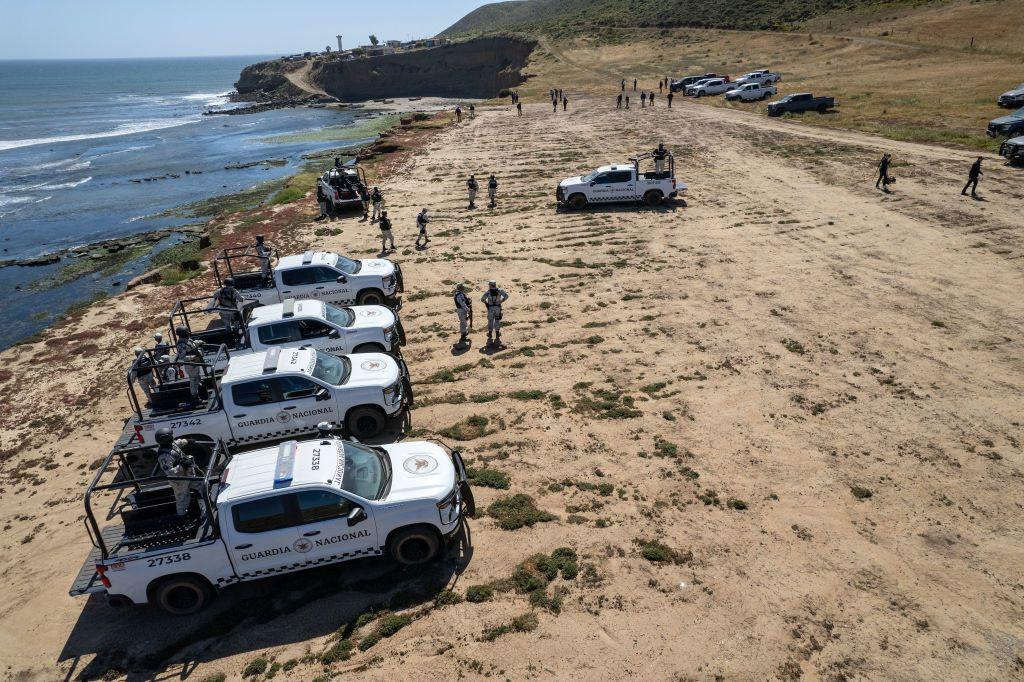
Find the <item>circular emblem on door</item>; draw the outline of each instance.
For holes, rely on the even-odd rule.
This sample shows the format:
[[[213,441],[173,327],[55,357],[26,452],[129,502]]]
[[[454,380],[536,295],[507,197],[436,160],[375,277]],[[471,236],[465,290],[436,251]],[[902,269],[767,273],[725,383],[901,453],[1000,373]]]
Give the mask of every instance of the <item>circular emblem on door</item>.
[[[290,415],[286,412],[282,411],[277,414],[275,418],[278,423],[285,423],[289,421]]]
[[[385,361],[377,360],[367,360],[362,362],[360,366],[363,370],[368,371],[381,371],[385,369],[386,365]]]
[[[428,474],[436,470],[438,463],[432,456],[426,455],[417,455],[407,458],[403,463],[403,467],[409,474]]]
[[[297,552],[301,553],[305,553],[309,551],[313,548],[313,543],[308,539],[303,537],[296,540],[293,544],[293,549]]]

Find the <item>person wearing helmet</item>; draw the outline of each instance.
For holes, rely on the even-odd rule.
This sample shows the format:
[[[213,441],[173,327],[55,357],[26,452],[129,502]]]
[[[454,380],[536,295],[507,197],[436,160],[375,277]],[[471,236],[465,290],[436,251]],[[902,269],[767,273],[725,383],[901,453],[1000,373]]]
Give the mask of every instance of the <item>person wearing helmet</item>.
[[[178,367],[172,364],[170,356],[166,354],[160,356],[158,365],[156,371],[158,372],[161,384],[171,382],[177,381],[179,377]]]
[[[384,201],[383,196],[379,187],[375,186],[370,195],[370,200],[372,204],[372,212],[371,221],[377,221],[384,209]]]
[[[456,348],[462,349],[467,347],[468,337],[468,333],[472,326],[473,315],[471,302],[465,291],[465,284],[459,283],[456,287],[454,298],[455,309],[459,321],[460,335]]]
[[[494,174],[493,173],[489,175],[488,184],[488,190],[489,204],[492,209],[496,206],[496,194],[498,186],[498,183]]]
[[[418,235],[415,244],[417,248],[421,246],[421,239],[424,247],[431,241],[427,234],[427,225],[430,221],[427,208],[423,208],[417,216],[416,220],[418,229]]]
[[[204,359],[201,346],[191,338],[191,334],[187,327],[180,326],[175,329],[177,340],[175,347],[175,363],[187,363],[180,365],[182,370],[189,379],[190,392],[194,400],[199,398],[200,368],[198,363],[203,363]]]
[[[147,401],[151,402],[153,397],[153,391],[155,384],[154,368],[152,359],[147,355],[142,347],[136,346],[133,350],[135,358],[130,371],[130,379],[137,381],[146,396]]]
[[[208,310],[217,310],[224,328],[233,331],[241,326],[241,314],[244,304],[244,300],[241,294],[235,287],[234,277],[228,277],[223,280],[223,286],[216,290],[213,296]]]
[[[272,282],[271,269],[271,260],[273,252],[272,248],[265,243],[264,236],[260,235],[255,237],[255,243],[249,248],[252,248],[259,260],[263,285],[268,285]]]
[[[191,456],[185,453],[183,448],[190,443],[185,439],[174,439],[172,430],[166,427],[156,430],[155,439],[158,447],[157,452],[157,462],[166,477],[195,477],[197,472],[194,460]],[[199,482],[184,480],[169,480],[168,483],[175,497],[177,516],[183,516],[187,513],[191,499],[190,491]]]
[[[469,200],[468,209],[475,209],[475,200],[478,189],[478,184],[475,177],[472,173],[466,183],[468,192]]]
[[[495,280],[490,280],[488,284],[488,289],[483,295],[481,299],[487,310],[488,322],[487,335],[488,333],[487,347],[504,348],[501,342],[500,331],[502,316],[502,304],[509,299],[508,293],[498,287]]]
[[[392,224],[389,218],[386,210],[381,212],[381,213],[378,225],[381,233],[382,245],[381,253],[387,253],[387,243],[390,242],[390,247],[393,252],[395,250],[395,246],[392,229]]]

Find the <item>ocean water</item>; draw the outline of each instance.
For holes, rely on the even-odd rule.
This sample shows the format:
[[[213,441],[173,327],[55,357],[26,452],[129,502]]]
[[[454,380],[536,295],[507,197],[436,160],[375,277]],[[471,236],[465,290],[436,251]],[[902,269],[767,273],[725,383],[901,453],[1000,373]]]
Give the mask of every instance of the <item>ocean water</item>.
[[[288,109],[234,116],[202,116],[207,108],[229,106],[228,97],[242,67],[266,57],[247,57],[58,61],[0,61],[0,260],[30,257],[81,244],[194,222],[169,215],[171,209],[197,200],[250,188],[260,182],[290,174],[301,164],[301,154],[340,145],[335,141],[317,139],[316,130],[352,126],[354,113],[327,109]],[[41,291],[37,282],[53,275],[60,266],[0,268],[0,349],[45,327],[72,304],[102,292],[116,292],[133,275],[146,269],[144,261],[107,276],[93,276],[56,288]],[[289,160],[283,167],[226,170],[224,166],[273,158]],[[180,177],[136,183],[131,180],[172,174]]]

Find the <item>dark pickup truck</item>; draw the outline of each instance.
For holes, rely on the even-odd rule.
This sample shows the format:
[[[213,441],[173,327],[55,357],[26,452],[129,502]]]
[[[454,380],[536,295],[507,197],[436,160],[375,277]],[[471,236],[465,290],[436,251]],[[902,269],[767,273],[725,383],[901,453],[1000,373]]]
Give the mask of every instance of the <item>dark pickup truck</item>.
[[[1024,135],[1006,140],[1000,145],[999,154],[1007,159],[1011,165],[1019,165],[1024,166]]]
[[[778,116],[784,113],[799,113],[813,110],[823,113],[830,109],[835,107],[835,100],[831,97],[815,97],[810,93],[798,93],[789,95],[767,105],[767,112],[769,116]]]
[[[1024,106],[1010,114],[994,119],[988,124],[987,133],[989,137],[1007,136],[1012,137],[1018,135],[1024,134]]]

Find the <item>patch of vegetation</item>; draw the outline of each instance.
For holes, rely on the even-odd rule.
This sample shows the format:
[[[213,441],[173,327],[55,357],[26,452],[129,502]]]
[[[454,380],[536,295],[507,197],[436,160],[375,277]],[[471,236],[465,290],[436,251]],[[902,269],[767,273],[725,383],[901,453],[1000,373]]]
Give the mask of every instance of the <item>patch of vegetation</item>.
[[[574,411],[583,415],[590,416],[600,419],[623,419],[640,417],[644,413],[635,407],[635,398],[615,390],[607,389],[592,389],[589,395],[581,396],[574,407]]]
[[[744,501],[739,499],[733,498],[729,498],[727,501],[727,507],[731,509],[738,510],[748,510],[748,504]]]
[[[692,552],[688,551],[684,552],[674,549],[656,540],[650,540],[638,538],[633,541],[637,546],[641,556],[645,559],[653,563],[664,564],[674,564],[678,565],[689,563],[693,558]]]
[[[786,338],[781,341],[786,349],[793,353],[802,355],[807,351],[801,342],[795,340]]]
[[[487,429],[490,422],[487,416],[477,415],[473,415],[449,427],[443,429],[439,432],[442,436],[456,440],[465,441],[476,439],[495,432]]]
[[[697,498],[707,506],[721,506],[720,500],[716,491],[712,489],[707,489],[702,493],[697,494]]]
[[[203,677],[199,682],[225,682],[227,678],[226,674],[218,671],[218,672],[211,673]]]
[[[492,642],[502,635],[514,632],[527,632],[535,630],[539,624],[538,616],[531,612],[522,615],[512,619],[508,624],[485,629],[481,635],[481,641]]]
[[[387,614],[382,616],[377,623],[373,631],[361,640],[358,646],[360,650],[365,651],[372,647],[382,639],[390,637],[408,625],[412,623],[414,619],[412,615],[408,614],[396,615],[398,614]]]
[[[850,489],[853,496],[857,499],[862,500],[871,498],[873,496],[873,492],[869,489],[858,485],[853,485]]]
[[[467,467],[467,475],[469,480],[474,486],[487,487],[499,489],[508,489],[510,486],[510,475],[497,469]]]
[[[499,527],[505,530],[515,530],[527,526],[532,526],[537,523],[555,520],[556,516],[548,512],[538,509],[532,497],[525,494],[521,493],[500,499],[490,505],[487,510],[488,515],[495,519]]]
[[[493,597],[494,589],[491,585],[483,584],[481,585],[474,585],[467,588],[466,595],[466,601],[473,603],[479,603],[488,601]]]
[[[442,606],[453,605],[461,603],[463,599],[462,595],[455,591],[450,589],[446,589],[439,593],[434,602],[435,606],[441,607]]]
[[[267,670],[269,666],[269,662],[267,658],[261,656],[248,662],[242,670],[242,677],[244,678],[255,677],[264,674]]]
[[[484,393],[480,394],[475,394],[470,397],[470,400],[475,403],[483,403],[492,402],[497,400],[501,397],[499,393]]]

